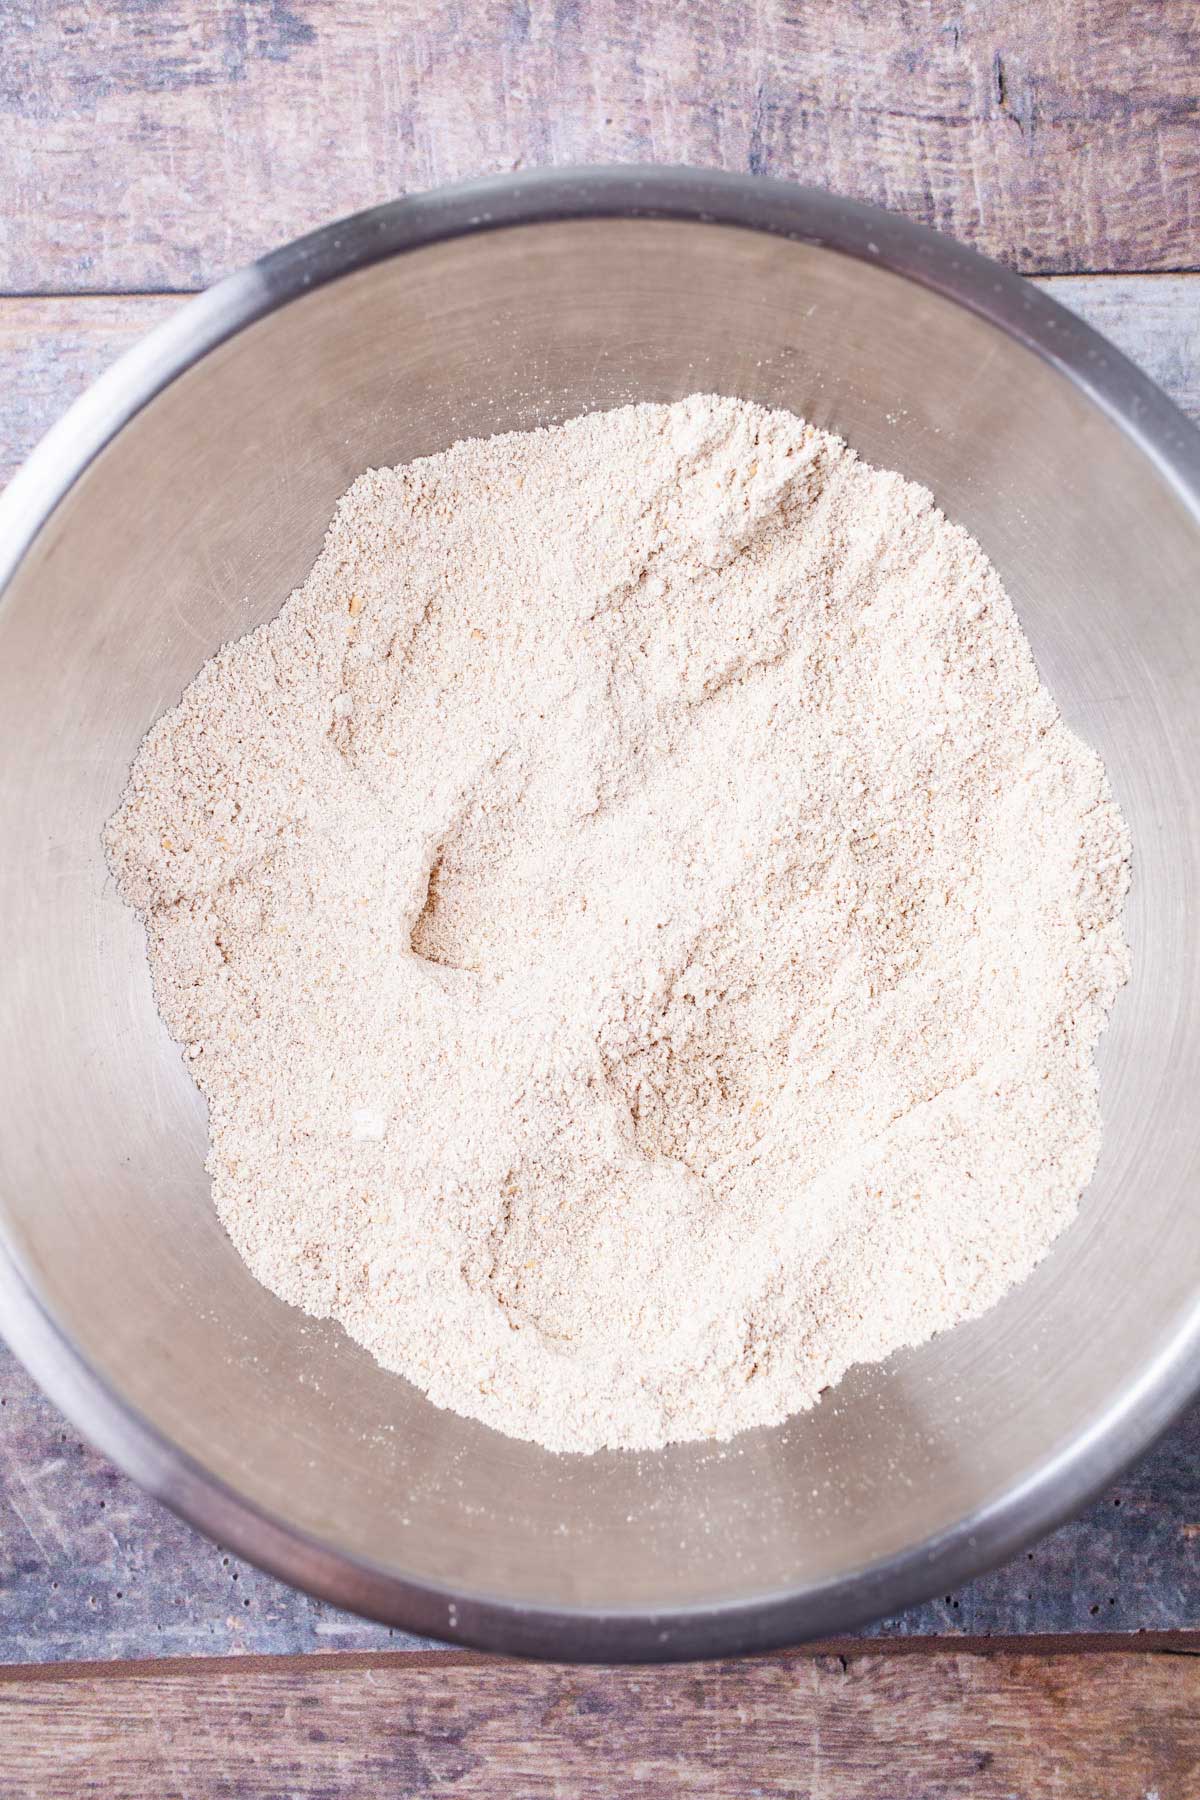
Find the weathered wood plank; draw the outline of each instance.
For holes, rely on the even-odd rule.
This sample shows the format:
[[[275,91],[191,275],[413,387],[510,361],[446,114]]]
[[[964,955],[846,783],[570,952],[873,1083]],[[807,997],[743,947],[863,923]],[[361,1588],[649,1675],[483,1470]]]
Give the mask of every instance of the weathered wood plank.
[[[208,1666],[182,1672],[0,1680],[0,1795],[27,1800],[128,1800],[289,1795],[294,1800],[517,1794],[524,1800],[607,1800],[624,1791],[644,1797],[757,1795],[766,1800],[1012,1800],[1096,1800],[1096,1795],[1188,1800],[1200,1790],[1200,1657],[1152,1655],[935,1654],[786,1657],[688,1668],[586,1670],[549,1666],[378,1658],[366,1667]]]
[[[6,483],[42,435],[80,393],[129,346],[181,303],[177,298],[127,297],[116,298],[0,300],[0,487]]]
[[[2,291],[191,289],[318,222],[418,187],[535,164],[619,160],[699,163],[803,179],[898,209],[1034,272],[1194,268],[1200,183],[1200,0],[1066,0],[1038,7],[1021,0],[854,0],[698,0],[686,7],[645,0],[477,0],[431,8],[419,0],[128,0],[121,6],[74,0],[48,7],[4,2],[5,79],[0,84],[0,158],[7,173],[6,226],[0,244]]]
[[[1130,277],[1062,277],[1039,281],[1037,285],[1092,324],[1146,371],[1193,419],[1200,420],[1200,278],[1187,275],[1150,275]]]

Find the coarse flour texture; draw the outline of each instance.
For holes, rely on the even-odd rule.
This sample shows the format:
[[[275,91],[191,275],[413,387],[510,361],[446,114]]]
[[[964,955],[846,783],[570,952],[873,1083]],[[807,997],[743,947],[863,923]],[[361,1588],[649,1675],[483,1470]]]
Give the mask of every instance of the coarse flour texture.
[[[1100,1148],[1094,1045],[1128,966],[1120,919],[1130,846],[1099,759],[1062,724],[993,567],[923,490],[787,413],[704,395],[583,417],[557,428],[462,443],[442,455],[362,476],[341,501],[314,572],[271,622],[216,655],[144,741],[106,843],[122,894],[144,917],[158,1005],[209,1104],[214,1203],[257,1278],[311,1314],[329,1317],[440,1404],[562,1451],[725,1436],[806,1407],[847,1369],[977,1315],[1029,1272],[1074,1214]]]

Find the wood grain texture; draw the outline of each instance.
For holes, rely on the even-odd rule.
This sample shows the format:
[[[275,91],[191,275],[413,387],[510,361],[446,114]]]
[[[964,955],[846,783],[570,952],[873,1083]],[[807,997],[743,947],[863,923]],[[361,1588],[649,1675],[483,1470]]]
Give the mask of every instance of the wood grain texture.
[[[804,1800],[1191,1800],[1200,1790],[1200,1657],[1153,1655],[926,1654],[790,1657],[688,1668],[583,1670],[549,1666],[378,1658],[370,1666],[329,1669],[208,1667],[179,1673],[0,1681],[0,1795],[5,1800],[159,1799],[378,1800],[383,1797],[519,1795],[520,1800],[611,1800],[615,1794]]]
[[[74,1658],[421,1646],[423,1642],[338,1612],[285,1588],[198,1537],[82,1445],[7,1352],[0,1353],[0,1662],[29,1663]],[[986,1635],[1200,1627],[1200,1412],[1198,1408],[1096,1507],[1006,1568],[875,1628],[898,1637],[951,1632]],[[133,339],[181,303],[173,298],[138,297],[0,300],[0,480],[5,477],[70,400]],[[1200,417],[1200,277],[1063,278],[1042,284],[1105,331]]]
[[[1064,277],[1040,281],[1036,284],[1095,327],[1149,374],[1193,420],[1200,422],[1200,276],[1147,275],[1138,277]]]
[[[1200,216],[1200,0],[690,0],[182,0],[62,0],[51,7],[1,0],[0,157],[7,179],[0,290],[45,292],[192,288],[330,217],[436,183],[543,163],[646,160],[700,164],[802,179],[897,209],[1033,272],[1195,268]]]

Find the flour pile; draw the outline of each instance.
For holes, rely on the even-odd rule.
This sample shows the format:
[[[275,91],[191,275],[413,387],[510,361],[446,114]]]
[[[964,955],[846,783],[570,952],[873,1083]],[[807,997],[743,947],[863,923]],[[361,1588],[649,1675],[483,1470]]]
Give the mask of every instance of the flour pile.
[[[210,1106],[214,1203],[257,1278],[311,1314],[328,1316],[440,1404],[559,1450],[725,1436],[806,1407],[847,1369],[978,1314],[1029,1272],[1073,1215],[1101,1141],[1093,1047],[1128,967],[1120,920],[1130,846],[1099,760],[1060,721],[993,568],[922,490],[790,415],[708,396],[584,417],[558,428],[461,444],[434,458],[363,476],[342,500],[313,574],[271,623],[217,654],[145,740],[106,843],[122,894],[145,919],[158,1004]]]

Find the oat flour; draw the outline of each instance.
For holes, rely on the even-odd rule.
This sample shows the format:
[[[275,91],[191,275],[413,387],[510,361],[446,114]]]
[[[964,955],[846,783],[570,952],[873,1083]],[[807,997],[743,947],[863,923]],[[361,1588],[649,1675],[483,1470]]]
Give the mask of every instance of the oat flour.
[[[362,476],[341,502],[315,570],[273,621],[217,654],[145,740],[106,841],[122,894],[145,919],[158,1004],[210,1106],[213,1198],[235,1244],[261,1282],[311,1314],[329,1316],[438,1403],[560,1450],[727,1435],[807,1406],[848,1368],[977,1315],[1028,1273],[1072,1216],[1096,1161],[1100,1132],[1093,1047],[1127,967],[1120,918],[1129,844],[1099,760],[1060,721],[993,568],[922,490],[790,415],[722,398],[589,416]]]

